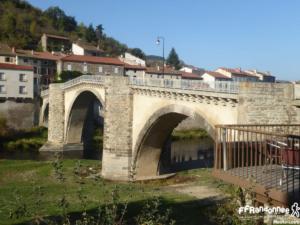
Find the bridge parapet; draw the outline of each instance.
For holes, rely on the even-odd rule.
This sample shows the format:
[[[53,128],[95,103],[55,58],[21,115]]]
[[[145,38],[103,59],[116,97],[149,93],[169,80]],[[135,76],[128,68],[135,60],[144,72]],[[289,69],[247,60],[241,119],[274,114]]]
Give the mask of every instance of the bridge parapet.
[[[76,78],[68,81],[62,84],[62,89],[66,89],[75,85],[82,83],[87,83],[100,84],[104,84],[105,80],[105,76],[99,75],[83,75],[81,76]]]
[[[217,92],[222,93],[237,94],[239,91],[239,82],[225,81],[205,82],[201,80],[194,80],[172,79],[150,78],[138,78],[130,77],[129,80],[130,84],[136,86],[156,87],[161,88],[176,89],[187,90],[198,91]]]

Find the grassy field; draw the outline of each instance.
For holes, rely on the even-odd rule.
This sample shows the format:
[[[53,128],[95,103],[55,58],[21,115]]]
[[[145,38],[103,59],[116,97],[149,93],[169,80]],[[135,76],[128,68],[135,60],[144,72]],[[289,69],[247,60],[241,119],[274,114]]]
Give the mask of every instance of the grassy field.
[[[160,208],[163,212],[168,208],[172,209],[171,217],[176,220],[176,224],[193,225],[214,223],[207,213],[213,215],[217,213],[217,207],[202,207],[198,200],[190,196],[170,191],[166,191],[166,186],[184,182],[191,182],[195,184],[217,187],[223,191],[228,192],[228,186],[212,178],[209,169],[198,169],[180,173],[176,176],[168,180],[128,183],[106,181],[95,175],[102,169],[99,161],[89,160],[81,160],[79,165],[78,160],[66,160],[62,161],[62,167],[58,169],[50,162],[44,162],[24,160],[0,160],[0,224],[29,224],[28,221],[42,217],[57,217],[62,214],[62,207],[58,206],[63,195],[68,203],[67,212],[74,217],[81,214],[84,209],[91,212],[101,205],[112,203],[111,191],[117,189],[119,196],[119,203],[124,203],[128,202],[127,210],[125,216],[127,224],[135,224],[133,218],[140,213],[143,206],[147,200],[159,197],[161,205]],[[84,193],[84,204],[78,193]],[[57,175],[61,175],[64,179],[57,179]],[[59,170],[63,174],[58,174]],[[10,214],[14,217],[10,219]]]

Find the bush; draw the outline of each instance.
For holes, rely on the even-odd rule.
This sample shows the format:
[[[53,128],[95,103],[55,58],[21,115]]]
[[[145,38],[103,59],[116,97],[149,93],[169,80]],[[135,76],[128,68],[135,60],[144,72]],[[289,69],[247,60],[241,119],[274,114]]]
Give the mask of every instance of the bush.
[[[64,71],[62,72],[58,75],[57,75],[55,79],[55,83],[61,83],[71,80],[80,76],[83,75],[81,72],[77,71]]]

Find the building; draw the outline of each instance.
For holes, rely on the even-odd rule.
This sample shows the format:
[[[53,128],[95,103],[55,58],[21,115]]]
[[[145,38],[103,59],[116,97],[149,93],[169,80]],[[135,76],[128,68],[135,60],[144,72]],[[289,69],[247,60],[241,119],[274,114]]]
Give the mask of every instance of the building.
[[[120,56],[119,59],[123,62],[130,65],[137,65],[145,67],[146,65],[146,61],[131,54],[127,52],[125,54]]]
[[[220,73],[230,78],[234,81],[239,82],[255,82],[259,80],[258,77],[244,71],[239,68],[234,69],[221,67],[222,68],[217,69],[216,72]]]
[[[33,99],[34,97],[34,78],[33,67],[31,66],[24,66],[12,64],[8,64],[0,63],[0,98],[3,99],[11,98],[18,99],[18,98],[25,99]]]
[[[57,63],[61,58],[65,57],[65,55],[61,53],[49,52],[38,52],[31,50],[16,50],[16,64],[19,65],[28,65],[33,67],[35,78],[37,79],[36,82],[41,89],[47,88],[49,84],[53,82],[55,78],[57,71]]]
[[[146,67],[137,65],[124,64],[125,74],[126,76],[131,77],[141,78],[145,78]]]
[[[269,82],[274,83],[276,80],[275,76],[273,76],[269,73],[271,72],[263,72],[256,70],[247,70],[244,72],[246,72],[257,77],[258,77],[259,81],[265,82]]]
[[[213,71],[207,71],[201,76],[203,80],[203,81],[207,82],[224,81],[232,81],[232,79],[226,76],[221,73]]]
[[[105,54],[105,52],[98,47],[95,46],[84,42],[82,41],[77,41],[76,43],[72,43],[72,53],[75,55],[95,56],[104,56]]]
[[[10,48],[7,44],[1,43],[0,44],[0,63],[8,63],[15,64],[15,50],[14,48]]]
[[[184,66],[179,70],[183,72],[197,74],[201,76],[202,75],[206,72],[205,71],[204,69],[193,66],[186,65]]]
[[[196,80],[202,80],[202,79],[201,75],[193,73],[187,72],[183,72],[182,70],[181,74],[181,78],[183,79]]]
[[[173,69],[169,67],[165,67],[164,70],[162,67],[156,66],[158,67],[149,67],[146,69],[146,73],[145,77],[148,78],[154,78],[171,79],[181,79],[182,77],[182,73],[180,71],[174,70]]]
[[[71,49],[71,42],[69,38],[62,36],[55,35],[49,34],[44,33],[41,38],[41,43],[43,51],[47,51],[51,52],[54,51],[69,52]]]
[[[63,71],[76,71],[80,72],[84,74],[103,75],[118,75],[123,76],[124,74],[124,63],[117,58],[103,57],[88,56],[74,55],[70,55],[60,59],[57,65],[57,73],[59,74]]]

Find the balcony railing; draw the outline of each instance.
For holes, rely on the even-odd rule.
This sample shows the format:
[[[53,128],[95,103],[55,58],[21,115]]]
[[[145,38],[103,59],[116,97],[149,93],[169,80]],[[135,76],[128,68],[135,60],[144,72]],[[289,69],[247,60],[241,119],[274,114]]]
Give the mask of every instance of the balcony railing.
[[[197,91],[197,90],[213,92],[217,92],[234,94],[238,93],[239,89],[239,85],[238,82],[227,81],[223,81],[207,82],[200,80],[196,80],[176,79],[172,79],[150,78],[139,78],[131,77],[130,76],[129,81],[131,85],[140,86],[151,87],[166,88],[175,89],[188,90],[192,90]]]
[[[214,170],[214,174],[218,177],[224,180],[246,188],[253,187],[253,191],[260,195],[266,201],[272,201],[276,204],[288,205],[300,199],[300,124],[298,125],[231,125],[217,126],[216,131],[216,138]]]

